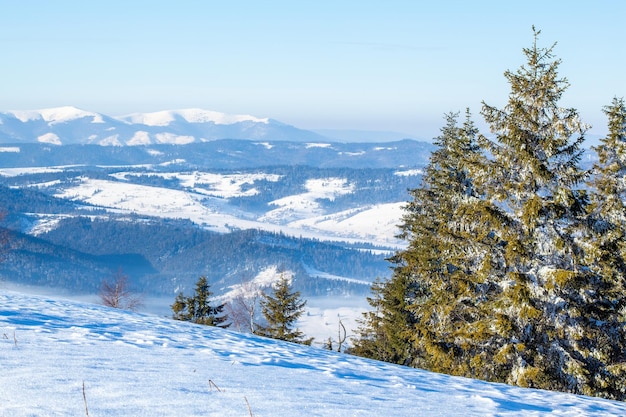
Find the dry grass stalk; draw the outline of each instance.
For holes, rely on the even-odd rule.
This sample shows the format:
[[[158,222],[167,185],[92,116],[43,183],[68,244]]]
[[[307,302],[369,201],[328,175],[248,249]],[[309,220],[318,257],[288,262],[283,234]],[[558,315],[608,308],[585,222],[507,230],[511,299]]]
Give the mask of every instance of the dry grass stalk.
[[[249,412],[250,417],[254,417],[248,400],[247,397],[244,396],[245,401]]]
[[[213,381],[209,379],[208,383],[209,385],[209,389],[211,392],[214,387],[218,392],[221,392],[221,390]]]
[[[82,388],[82,392],[84,401],[86,416],[88,417],[89,415],[87,403],[86,397],[85,386],[84,380],[83,379]]]

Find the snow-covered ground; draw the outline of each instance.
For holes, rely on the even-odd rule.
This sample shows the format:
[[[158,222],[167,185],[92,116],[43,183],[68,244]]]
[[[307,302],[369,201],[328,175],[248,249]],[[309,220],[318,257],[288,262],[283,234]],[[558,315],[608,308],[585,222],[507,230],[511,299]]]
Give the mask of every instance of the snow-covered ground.
[[[347,210],[331,211],[324,208],[323,201],[335,199],[355,192],[355,186],[347,178],[333,177],[308,179],[303,185],[303,190],[295,190],[293,194],[269,202],[270,209],[264,213],[252,213],[230,203],[229,199],[254,196],[260,192],[254,185],[258,181],[278,182],[281,175],[259,172],[227,174],[201,171],[185,172],[150,172],[151,165],[135,165],[128,168],[141,168],[149,171],[122,171],[110,174],[110,179],[96,179],[78,175],[73,181],[62,182],[57,180],[31,184],[27,186],[42,189],[50,189],[56,197],[86,203],[112,212],[189,220],[207,229],[222,233],[238,229],[256,229],[313,239],[373,244],[394,249],[400,248],[404,244],[396,237],[405,202],[396,202],[369,204]],[[13,177],[27,174],[62,173],[79,165],[17,168],[0,168],[0,177]],[[141,184],[142,177],[157,177],[178,182],[180,189]],[[398,176],[417,175],[422,172],[418,170],[397,171]],[[41,215],[41,222],[51,224],[49,219]],[[35,225],[34,230],[42,229]]]
[[[0,416],[12,416],[258,416],[525,416],[553,415],[562,416],[626,416],[626,404],[580,396],[520,388],[442,375],[350,356],[313,347],[301,346],[229,331],[59,299],[0,290]]]
[[[128,213],[168,218],[187,219],[208,229],[223,233],[235,229],[257,229],[322,240],[343,241],[353,243],[373,243],[393,248],[399,247],[401,243],[396,236],[405,203],[375,204],[328,214],[321,207],[319,200],[335,198],[353,192],[353,185],[342,178],[311,179],[305,183],[305,192],[291,195],[271,202],[273,209],[258,217],[229,204],[227,198],[256,194],[256,189],[243,190],[243,184],[253,184],[258,180],[277,181],[280,176],[260,173],[229,175],[202,172],[186,173],[146,174],[122,172],[112,175],[112,180],[82,178],[69,184],[56,193],[57,197],[83,202],[120,213]],[[146,175],[179,180],[186,190],[173,189],[136,184],[127,181],[142,175]],[[0,175],[10,176],[25,172],[24,169],[2,169]],[[58,190],[60,184],[38,184],[42,187],[52,185]]]

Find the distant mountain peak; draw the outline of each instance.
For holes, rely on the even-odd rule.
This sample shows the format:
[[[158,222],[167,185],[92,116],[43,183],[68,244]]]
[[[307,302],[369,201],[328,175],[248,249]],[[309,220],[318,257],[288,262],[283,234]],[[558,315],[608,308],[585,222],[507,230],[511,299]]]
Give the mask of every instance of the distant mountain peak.
[[[102,115],[77,108],[73,106],[61,106],[63,107],[58,107],[35,110],[19,110],[6,112],[4,114],[12,116],[24,123],[31,121],[42,120],[49,124],[54,124],[67,122],[87,117],[93,117],[93,123],[104,123]]]
[[[249,115],[229,114],[215,111],[205,110],[197,108],[188,108],[190,109],[169,110],[146,113],[136,113],[116,118],[134,124],[141,124],[149,126],[166,126],[176,121],[183,121],[189,123],[213,123],[217,125],[227,125],[249,121],[250,122],[268,124],[269,118],[260,118]]]

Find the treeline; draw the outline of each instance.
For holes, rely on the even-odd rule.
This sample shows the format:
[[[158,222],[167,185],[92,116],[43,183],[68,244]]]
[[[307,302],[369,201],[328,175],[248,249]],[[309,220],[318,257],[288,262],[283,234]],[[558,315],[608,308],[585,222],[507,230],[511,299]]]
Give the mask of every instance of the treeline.
[[[323,271],[330,274],[366,280],[371,280],[389,271],[383,256],[313,240],[292,237],[255,230],[243,230],[225,234],[220,234],[200,229],[189,221],[179,220],[148,219],[128,217],[113,218],[74,217],[60,220],[54,229],[40,235],[40,239],[61,248],[84,254],[102,263],[107,261],[111,272],[121,267],[137,287],[148,293],[171,294],[174,289],[190,288],[199,276],[206,276],[219,293],[230,286],[250,279],[255,274],[270,266],[279,265],[295,272],[294,287],[308,295],[344,294],[348,292],[364,295],[368,289],[362,285],[309,277],[307,268]],[[94,289],[101,282],[93,279]]]
[[[245,210],[264,212],[273,208],[267,204],[273,201],[288,196],[307,192],[305,185],[307,180],[314,179],[340,178],[346,180],[346,185],[353,187],[353,192],[346,194],[338,195],[331,199],[323,199],[319,200],[323,207],[335,211],[344,210],[374,204],[402,201],[405,197],[407,189],[414,187],[419,181],[419,176],[403,176],[395,175],[396,169],[380,168],[376,169],[368,168],[355,169],[351,168],[318,168],[302,166],[291,166],[289,167],[273,167],[263,168],[261,172],[281,176],[277,181],[258,180],[251,184],[243,187],[243,191],[254,188],[259,192],[255,195],[230,198],[231,203]]]
[[[10,230],[9,229],[0,254],[2,262],[0,262],[0,279],[25,285],[44,286],[54,288],[63,289],[77,293],[97,292],[101,281],[109,277],[112,273],[112,264],[122,264],[119,259],[115,259],[112,263],[111,258],[96,256],[56,245],[41,239]]]
[[[251,140],[236,140],[222,139],[213,141],[183,145],[111,146],[89,145],[67,145],[59,146],[37,143],[21,143],[4,145],[19,148],[20,152],[4,152],[0,162],[0,168],[59,166],[69,166],[78,164],[90,166],[128,166],[151,165],[152,169],[159,169],[160,163],[171,166],[172,160],[178,166],[188,169],[256,169],[269,166],[309,166],[322,168],[349,167],[358,169],[363,167],[380,168],[408,167],[423,166],[432,150],[432,144],[410,140],[380,143],[330,143],[326,147],[310,146],[306,143],[283,141],[273,141],[269,143],[261,143]]]
[[[600,158],[591,170],[581,168],[582,147],[587,127],[576,110],[558,104],[569,83],[558,75],[560,60],[554,57],[553,48],[538,47],[538,31],[532,46],[523,50],[527,61],[518,71],[504,73],[511,89],[506,105],[502,109],[483,103],[481,114],[493,134],[487,137],[475,127],[469,109],[459,125],[458,113],[448,114],[420,187],[412,190],[401,226],[401,235],[409,245],[392,257],[393,273],[389,280],[376,282],[369,300],[374,310],[366,315],[354,353],[443,373],[518,385],[626,400],[626,156],[626,107],[623,99],[615,99],[603,109],[607,116],[609,133],[595,150]]]

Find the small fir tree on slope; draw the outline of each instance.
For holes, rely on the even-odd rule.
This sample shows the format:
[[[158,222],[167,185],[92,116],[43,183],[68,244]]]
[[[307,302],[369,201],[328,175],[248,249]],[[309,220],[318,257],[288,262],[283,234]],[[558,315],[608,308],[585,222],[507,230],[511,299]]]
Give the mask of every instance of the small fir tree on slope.
[[[177,320],[189,321],[200,324],[225,328],[229,326],[227,322],[227,316],[223,314],[224,304],[219,304],[216,306],[211,305],[213,293],[210,290],[210,286],[206,277],[200,277],[196,283],[194,294],[188,297],[184,296],[182,292],[178,294],[173,305],[171,307],[173,311],[173,318]]]
[[[304,334],[298,328],[292,328],[304,312],[306,301],[301,299],[298,291],[292,292],[289,280],[285,275],[281,275],[280,279],[275,285],[273,295],[263,294],[261,304],[262,313],[268,325],[257,328],[256,334],[271,338],[310,345],[313,339],[304,339]]]

